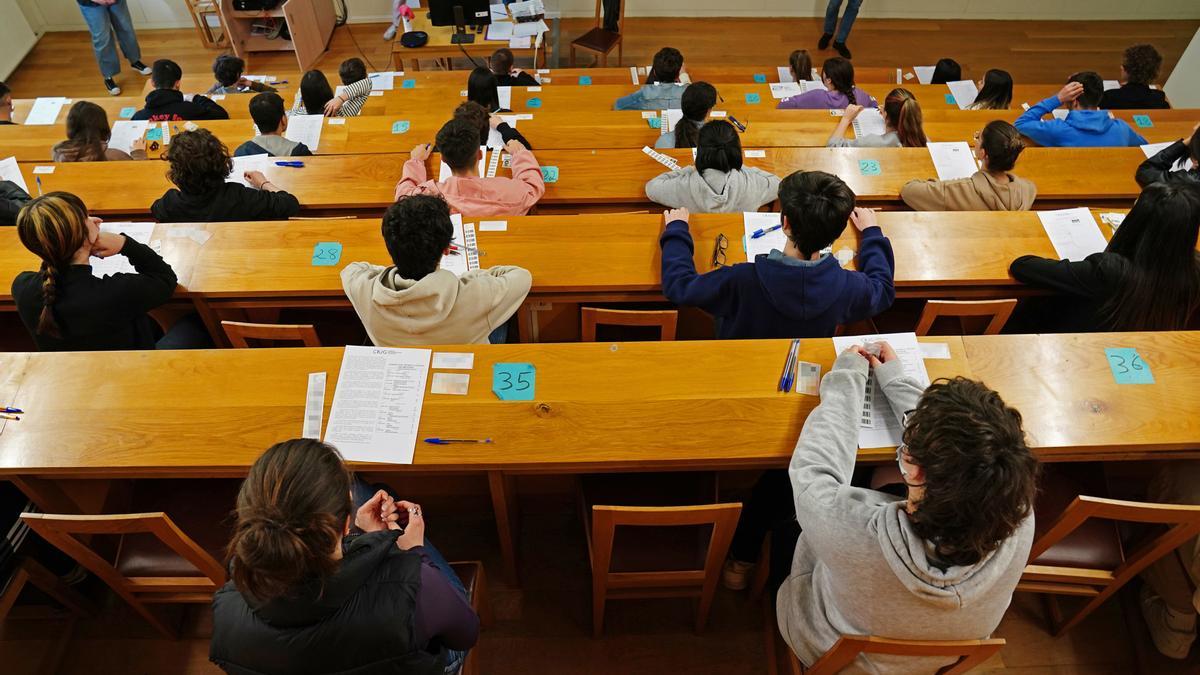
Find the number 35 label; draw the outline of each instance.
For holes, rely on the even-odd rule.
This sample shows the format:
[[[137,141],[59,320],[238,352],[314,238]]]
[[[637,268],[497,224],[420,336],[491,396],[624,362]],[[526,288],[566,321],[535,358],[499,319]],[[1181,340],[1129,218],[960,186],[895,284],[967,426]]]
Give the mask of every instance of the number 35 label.
[[[1135,348],[1105,348],[1105,354],[1115,380],[1117,384],[1154,384],[1155,381],[1149,366],[1140,356]]]
[[[534,399],[535,389],[536,370],[532,363],[495,363],[493,367],[493,384],[492,389],[501,401],[530,401]]]

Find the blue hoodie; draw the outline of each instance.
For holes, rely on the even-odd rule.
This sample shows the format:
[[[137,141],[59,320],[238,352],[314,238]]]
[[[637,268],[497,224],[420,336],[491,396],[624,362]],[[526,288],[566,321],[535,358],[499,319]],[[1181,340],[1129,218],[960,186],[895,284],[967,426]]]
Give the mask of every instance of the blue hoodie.
[[[1145,145],[1147,141],[1122,120],[1110,118],[1108,111],[1096,110],[1071,110],[1065,119],[1041,120],[1043,116],[1049,114],[1061,105],[1057,96],[1052,96],[1031,107],[1015,121],[1014,125],[1018,131],[1043,146],[1052,147],[1116,147]]]
[[[662,284],[665,297],[675,304],[699,307],[718,319],[717,338],[728,339],[818,337],[832,336],[838,325],[870,318],[890,307],[894,300],[894,256],[889,241],[877,226],[862,230],[858,256],[859,271],[844,270],[832,254],[812,263],[779,258],[778,254],[757,256],[754,262],[723,267],[702,275],[697,273],[694,263],[694,246],[686,221],[672,221],[659,240],[662,250]]]

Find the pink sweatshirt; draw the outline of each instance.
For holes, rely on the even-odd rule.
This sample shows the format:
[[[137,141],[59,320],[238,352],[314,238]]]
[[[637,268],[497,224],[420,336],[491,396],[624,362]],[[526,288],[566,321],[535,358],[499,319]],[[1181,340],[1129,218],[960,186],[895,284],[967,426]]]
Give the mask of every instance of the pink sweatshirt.
[[[492,178],[452,176],[443,182],[428,180],[424,163],[410,158],[404,165],[402,178],[397,184],[395,197],[419,194],[433,194],[443,196],[453,212],[461,213],[469,217],[510,216],[526,215],[546,191],[540,167],[532,152],[522,147],[513,156],[511,164],[512,178],[496,177]]]

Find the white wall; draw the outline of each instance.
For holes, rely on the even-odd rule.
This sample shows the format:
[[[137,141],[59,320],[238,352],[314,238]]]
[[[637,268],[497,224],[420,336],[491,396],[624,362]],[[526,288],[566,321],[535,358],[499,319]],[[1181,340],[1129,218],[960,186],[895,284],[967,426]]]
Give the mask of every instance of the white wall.
[[[0,45],[4,45],[0,52],[0,80],[6,79],[15,69],[37,41],[37,36],[21,11],[14,3],[0,0]]]
[[[1198,30],[1165,83],[1164,89],[1172,105],[1177,108],[1200,108],[1200,30]]]

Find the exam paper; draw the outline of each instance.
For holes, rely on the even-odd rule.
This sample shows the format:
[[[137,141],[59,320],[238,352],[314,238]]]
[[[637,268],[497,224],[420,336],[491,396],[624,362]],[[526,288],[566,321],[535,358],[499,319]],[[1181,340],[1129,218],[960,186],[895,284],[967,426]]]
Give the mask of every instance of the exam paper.
[[[1121,85],[1118,80],[1103,80],[1103,87],[1104,91],[1119,89]]]
[[[747,255],[747,260],[753,262],[757,255],[768,255],[772,249],[783,250],[787,241],[786,236],[781,229],[777,229],[756,239],[751,237],[754,232],[776,226],[781,223],[781,214],[769,212],[743,212],[744,226],[744,238]]]
[[[513,37],[513,29],[515,24],[510,21],[502,21],[489,24],[485,39],[489,41],[510,41]]]
[[[52,125],[56,123],[62,107],[68,103],[70,99],[59,97],[37,97],[34,102],[23,124],[28,125]]]
[[[662,122],[661,129],[661,133],[665,134],[673,130],[683,117],[683,113],[681,109],[670,109],[662,111]]]
[[[864,108],[854,119],[852,125],[856,138],[861,138],[866,135],[882,135],[887,132],[885,122],[878,108]]]
[[[271,164],[272,158],[268,155],[262,154],[260,155],[238,156],[232,157],[232,163],[233,167],[231,172],[226,178],[226,182],[235,182],[250,187],[249,183],[244,179],[244,173],[250,171],[256,171],[265,172]]]
[[[372,86],[372,90],[379,90],[381,91],[394,90],[394,80],[397,75],[403,75],[403,72],[387,71],[384,72],[370,73],[369,76]]]
[[[935,66],[914,66],[913,70],[917,77],[920,84],[926,85],[931,84],[932,78],[935,70]]]
[[[936,170],[939,180],[950,180],[971,177],[978,169],[971,148],[966,142],[928,142],[927,147]]]
[[[1152,143],[1139,146],[1148,159],[1175,143],[1169,140],[1168,142]],[[1192,161],[1186,156],[1176,162],[1171,168],[1172,171],[1181,171],[1186,170],[1191,167]]]
[[[771,92],[773,98],[780,99],[798,95],[804,93],[801,84],[794,82],[789,82],[773,83],[769,84]]]
[[[809,81],[804,81],[797,83],[801,88],[804,93],[812,91],[826,91],[827,89],[822,80],[811,80]]]
[[[530,37],[538,35],[548,30],[548,26],[542,19],[534,22],[517,23],[513,29],[512,33],[512,37]]]
[[[117,254],[106,258],[90,257],[89,262],[93,276],[100,278],[119,273],[137,274],[136,270],[124,255]],[[122,233],[140,243],[149,245],[155,224],[151,223],[116,222],[105,222],[100,225],[100,231],[116,234]]]
[[[126,153],[132,153],[132,143],[143,136],[149,125],[149,121],[138,121],[118,120],[113,123],[108,147],[122,151]]]
[[[795,78],[790,69],[790,66],[778,66],[777,69],[779,83],[786,83],[795,82]]]
[[[1086,207],[1036,212],[1059,257],[1075,262],[1084,260],[1087,256],[1105,250],[1107,243],[1090,211]]]
[[[493,22],[499,19],[508,19],[508,14],[507,7],[503,4],[492,4],[489,8]]]
[[[313,153],[317,152],[325,119],[324,115],[293,115],[288,120],[288,125],[284,135],[288,140],[305,144]]]
[[[863,448],[897,446],[901,443],[902,428],[900,419],[896,416],[872,372],[868,378],[866,392],[859,429],[859,446]],[[922,353],[914,333],[902,333],[832,337],[835,352],[840,355],[845,349],[855,345],[864,346],[870,351],[872,343],[886,341],[896,352],[903,366],[904,373],[918,381],[923,386],[928,386],[929,380]]]
[[[431,350],[423,349],[346,346],[337,382],[329,421],[324,440],[337,448],[345,459],[355,461],[412,464],[418,428],[428,376]]]
[[[511,109],[511,102],[512,86],[503,86],[501,87],[497,87],[499,108],[503,109]]]
[[[16,157],[12,156],[0,161],[0,180],[4,180],[12,182],[21,187],[26,193],[30,192],[20,169]]]
[[[452,244],[457,245],[461,250],[457,253],[452,253],[442,256],[439,268],[450,271],[459,277],[472,269],[478,269],[479,265],[475,227],[473,223],[468,223],[464,225],[461,214],[453,214],[451,218],[453,226],[453,233]]]
[[[524,36],[522,37],[514,37],[509,40],[509,49],[528,49],[532,47],[532,38],[529,36]]]
[[[965,110],[974,102],[978,95],[978,90],[975,82],[971,80],[955,81],[947,82],[947,86],[954,97],[956,103],[960,110]]]

